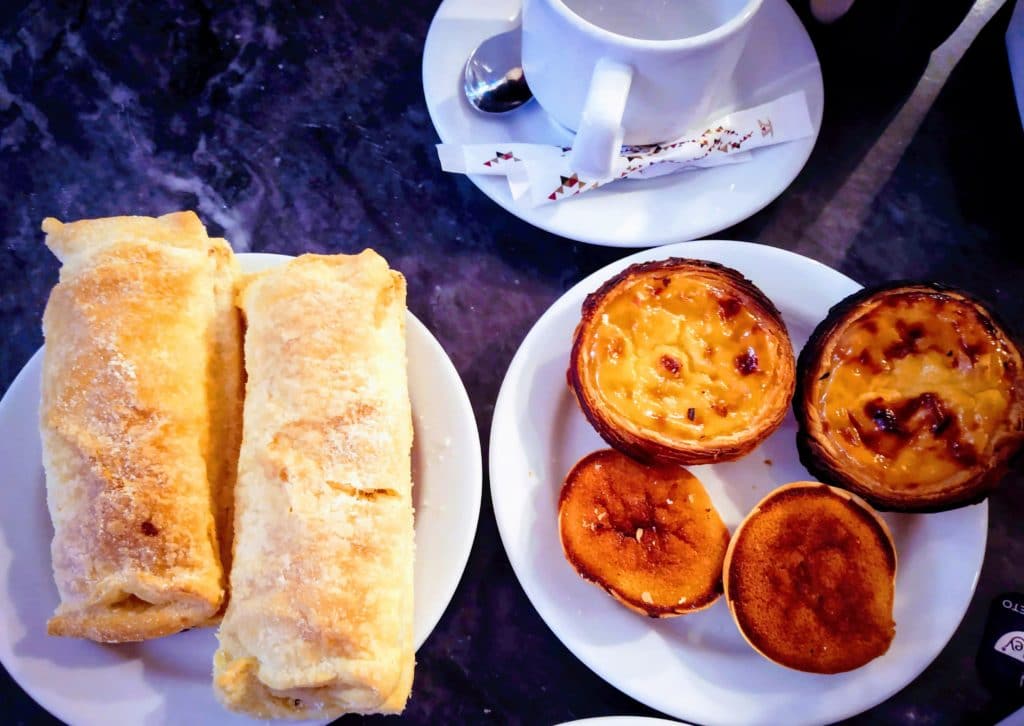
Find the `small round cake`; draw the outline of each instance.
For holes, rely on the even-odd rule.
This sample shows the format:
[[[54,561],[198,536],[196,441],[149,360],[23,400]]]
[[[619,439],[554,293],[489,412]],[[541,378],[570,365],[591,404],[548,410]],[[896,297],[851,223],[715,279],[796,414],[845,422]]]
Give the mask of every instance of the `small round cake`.
[[[1024,441],[1024,369],[1018,347],[982,304],[961,292],[932,284],[896,284],[860,292],[840,303],[818,327],[801,354],[798,370],[799,388],[794,405],[799,425],[798,446],[803,464],[822,481],[852,490],[880,509],[921,512],[942,510],[981,501],[999,481],[1009,460]]]
[[[791,343],[779,312],[760,290],[735,270],[710,262],[682,258],[631,265],[586,298],[573,343],[567,378],[587,419],[610,445],[640,460],[682,464],[700,464],[735,459],[751,451],[783,422],[795,385],[795,363]]]
[[[789,668],[813,673],[830,674],[853,670],[886,653],[894,636],[893,606],[897,555],[888,529],[878,515],[849,492],[814,482],[795,482],[775,490],[759,503],[735,531],[726,556],[723,576],[727,603],[744,638],[764,657]]]
[[[601,450],[584,457],[569,473],[562,488],[559,503],[559,531],[565,557],[583,578],[601,587],[631,610],[652,617],[664,618],[694,612],[710,606],[721,594],[722,567],[730,535],[700,481],[679,465],[643,465],[615,450]]]

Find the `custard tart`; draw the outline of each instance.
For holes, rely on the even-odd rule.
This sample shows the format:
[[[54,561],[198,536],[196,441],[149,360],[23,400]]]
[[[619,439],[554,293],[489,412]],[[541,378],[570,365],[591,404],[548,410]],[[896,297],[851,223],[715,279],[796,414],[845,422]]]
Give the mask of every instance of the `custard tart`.
[[[798,448],[804,466],[822,481],[854,491],[877,508],[913,512],[941,511],[981,501],[994,488],[1024,441],[1024,381],[1020,349],[984,305],[962,292],[934,284],[896,283],[857,293],[836,306],[814,332],[799,358],[799,389],[793,406],[799,423]]]
[[[752,510],[734,534],[725,559],[723,579],[727,604],[745,640],[764,657],[789,668],[812,673],[831,674],[856,669],[887,652],[895,633],[893,614],[897,554],[889,530],[882,519],[852,493],[814,482],[795,482],[773,491]]]
[[[607,449],[591,453],[576,464],[565,480],[559,499],[559,531],[565,557],[582,578],[601,587],[630,610],[652,617],[667,618],[708,608],[720,596],[723,563],[730,535],[699,479],[678,465],[644,465],[616,451]]]
[[[750,452],[782,423],[795,387],[795,363],[791,342],[779,311],[755,285],[733,269],[701,260],[675,259],[631,265],[587,297],[575,332],[567,378],[586,417],[608,444],[640,460],[691,465],[736,459]]]

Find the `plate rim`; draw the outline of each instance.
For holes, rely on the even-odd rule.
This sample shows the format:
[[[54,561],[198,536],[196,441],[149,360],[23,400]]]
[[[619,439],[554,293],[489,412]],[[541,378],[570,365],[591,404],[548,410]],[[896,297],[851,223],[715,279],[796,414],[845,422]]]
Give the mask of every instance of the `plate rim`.
[[[406,322],[418,328],[428,346],[441,355],[448,374],[457,383],[455,401],[459,418],[464,417],[472,434],[472,440],[467,442],[472,450],[467,466],[470,476],[467,476],[472,499],[468,504],[468,511],[473,512],[472,525],[464,528],[466,540],[460,556],[450,561],[459,563],[450,591],[439,600],[445,604],[428,618],[429,625],[422,639],[416,643],[416,652],[425,645],[450,606],[466,571],[478,530],[483,491],[483,459],[479,428],[465,384],[450,357],[428,327],[406,306]],[[20,658],[0,660],[0,665],[9,676],[36,705],[54,717],[68,723],[76,723],[76,714],[67,712],[63,707],[57,708],[46,695],[47,691],[25,677],[23,670],[17,667],[12,668],[9,661],[19,664]],[[7,407],[9,394],[27,385],[24,380],[35,367],[40,367],[45,344],[36,349],[23,365],[0,397],[0,412]],[[238,252],[235,258],[272,260],[274,264],[281,264],[297,256],[270,252]],[[0,649],[0,653],[9,649],[13,654],[13,644],[5,634],[0,637],[12,647]],[[11,544],[5,540],[3,545],[9,550]],[[242,269],[242,274],[252,274]],[[36,426],[33,418],[30,425]]]
[[[694,721],[696,714],[687,714],[678,709],[666,710],[664,700],[654,701],[632,687],[623,688],[621,681],[609,677],[609,669],[598,659],[583,655],[564,638],[560,630],[537,604],[537,598],[554,610],[560,608],[531,589],[520,575],[521,563],[513,556],[508,543],[514,540],[507,529],[515,524],[500,516],[505,487],[494,484],[503,480],[497,453],[501,448],[500,437],[505,426],[497,424],[501,411],[512,404],[509,383],[514,374],[519,377],[528,357],[528,344],[533,336],[565,307],[576,305],[575,301],[629,265],[637,262],[676,256],[701,258],[707,248],[730,248],[752,252],[824,269],[843,278],[859,289],[863,286],[845,274],[815,259],[781,248],[737,240],[710,239],[684,242],[642,250],[609,263],[576,283],[555,300],[541,315],[522,340],[503,378],[492,414],[488,458],[489,486],[499,537],[516,578],[534,609],[548,628],[570,653],[607,684],[648,706],[677,718]],[[957,632],[974,598],[987,550],[989,514],[987,499],[978,506],[981,513],[980,558],[973,570],[969,594],[954,625],[947,634],[934,644],[934,651],[917,672],[908,672],[906,677],[892,679],[892,685],[853,707],[838,708],[828,717],[830,721],[837,721],[857,715],[884,702],[906,687],[931,665]]]
[[[805,37],[811,53],[815,74],[812,85],[814,93],[822,99],[821,107],[812,111],[811,117],[814,133],[810,139],[799,139],[780,146],[796,149],[793,159],[801,157],[790,178],[765,197],[739,213],[734,212],[721,221],[695,226],[681,238],[679,234],[647,235],[643,240],[624,240],[592,233],[580,234],[559,223],[552,217],[536,217],[534,208],[522,207],[508,195],[497,191],[505,188],[492,184],[494,177],[487,175],[465,174],[471,183],[491,201],[503,210],[524,222],[551,234],[581,243],[613,248],[633,249],[667,245],[694,240],[722,231],[753,216],[775,201],[793,184],[805,167],[817,144],[822,127],[826,94],[819,56],[806,28],[793,8],[784,0],[767,0],[760,12],[773,11],[783,16],[778,22],[794,23]],[[421,66],[421,84],[428,115],[435,132],[443,143],[458,143],[450,130],[438,124],[437,102],[428,91],[429,60],[435,52],[433,48],[439,43],[437,27],[442,14],[454,0],[442,0],[430,23],[425,40]],[[606,189],[599,191],[609,196],[611,202],[626,191]],[[646,180],[631,180],[631,183],[643,184]],[[488,18],[480,22],[494,22]],[[670,193],[670,189],[664,189],[662,193]]]

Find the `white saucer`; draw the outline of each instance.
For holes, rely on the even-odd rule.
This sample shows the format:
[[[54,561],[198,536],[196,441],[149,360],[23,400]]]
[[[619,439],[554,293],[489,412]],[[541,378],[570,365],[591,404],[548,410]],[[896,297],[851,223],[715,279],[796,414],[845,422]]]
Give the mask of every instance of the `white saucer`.
[[[802,169],[812,150],[820,128],[824,98],[821,72],[812,42],[787,0],[765,0],[731,85],[721,89],[719,105],[722,111],[752,107],[802,89],[806,94],[815,131],[813,137],[755,151],[751,162],[651,179],[620,182],[569,201],[534,208],[512,199],[504,177],[474,175],[469,178],[492,200],[521,219],[557,235],[584,242],[615,247],[644,247],[695,239],[726,228],[754,214],[782,193]],[[573,135],[548,117],[535,101],[505,116],[489,116],[473,110],[463,95],[461,81],[465,60],[483,39],[512,27],[521,0],[444,0],[436,13],[426,39],[423,62],[424,93],[431,119],[443,143],[527,142],[570,146]]]
[[[563,557],[557,529],[558,496],[564,476],[581,456],[607,446],[585,419],[566,384],[569,349],[584,297],[631,263],[675,256],[712,260],[737,269],[755,283],[779,307],[797,351],[835,303],[860,288],[853,280],[811,259],[763,245],[702,240],[641,252],[609,265],[573,287],[547,310],[528,334],[509,367],[494,410],[490,446],[491,494],[500,535],[517,577],[537,611],[567,648],[603,679],[634,698],[673,717],[701,724],[816,724],[842,720],[884,701],[920,674],[952,637],[972,598],[986,548],[988,503],[930,515],[883,514],[895,539],[898,561],[894,608],[896,635],[887,653],[855,671],[832,676],[803,673],[774,664],[756,653],[741,636],[722,598],[706,611],[672,619],[654,620],[630,612],[597,587],[583,581]],[[731,532],[766,493],[785,483],[810,478],[799,462],[795,444],[796,424],[791,412],[780,428],[752,453],[738,461],[690,468],[702,482]]]
[[[46,622],[59,602],[51,571],[50,545],[53,531],[47,511],[38,424],[42,350],[30,359],[0,401],[0,461],[4,466],[0,498],[0,660],[14,679],[42,706],[65,722],[76,724],[253,724],[255,720],[227,712],[215,699],[212,688],[212,658],[216,647],[215,628],[200,628],[141,643],[103,645],[82,640],[46,636]],[[409,312],[407,319],[409,385],[414,424],[413,469],[416,540],[414,634],[417,649],[426,640],[451,600],[467,562],[477,526],[482,486],[482,468],[478,433],[470,402],[456,370],[430,331]],[[241,269],[252,272],[281,264],[288,257],[274,254],[239,254]]]

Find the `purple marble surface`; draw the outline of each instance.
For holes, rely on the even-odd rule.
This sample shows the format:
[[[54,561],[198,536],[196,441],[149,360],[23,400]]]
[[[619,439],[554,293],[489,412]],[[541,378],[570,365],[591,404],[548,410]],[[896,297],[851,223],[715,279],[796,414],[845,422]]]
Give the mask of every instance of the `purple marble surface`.
[[[372,245],[408,277],[410,307],[445,346],[469,390],[486,450],[493,404],[506,367],[531,324],[567,287],[624,252],[579,245],[527,226],[488,201],[466,179],[440,173],[420,82],[421,47],[437,3],[423,0],[303,3],[176,0],[116,3],[7,0],[0,9],[0,386],[4,390],[41,342],[40,317],[58,265],[42,244],[39,222],[47,214],[66,219],[193,209],[239,251],[352,252]],[[960,286],[990,300],[1013,329],[1024,331],[1024,254],[1020,224],[1024,136],[1014,102],[1003,43],[1011,7],[1005,6],[969,50],[894,169],[865,177],[863,162],[913,89],[931,49],[953,29],[970,3],[859,2],[849,17],[828,28],[813,24],[802,1],[793,0],[819,49],[825,77],[826,109],[821,137],[805,170],[780,199],[752,218],[715,236],[780,246],[822,260],[863,283],[913,276]],[[593,676],[549,631],[528,602],[507,563],[486,492],[476,543],[460,587],[440,624],[419,654],[416,689],[403,719],[411,723],[551,723],[597,715],[653,713]],[[975,672],[974,658],[990,599],[1004,591],[1024,588],[1024,488],[1019,465],[992,498],[988,552],[976,595],[961,626],[936,661],[906,689],[853,722],[935,724],[995,722],[1012,706],[986,691]],[[10,724],[54,721],[0,671],[0,720]],[[879,192],[857,209],[848,208],[851,182],[865,178]]]

